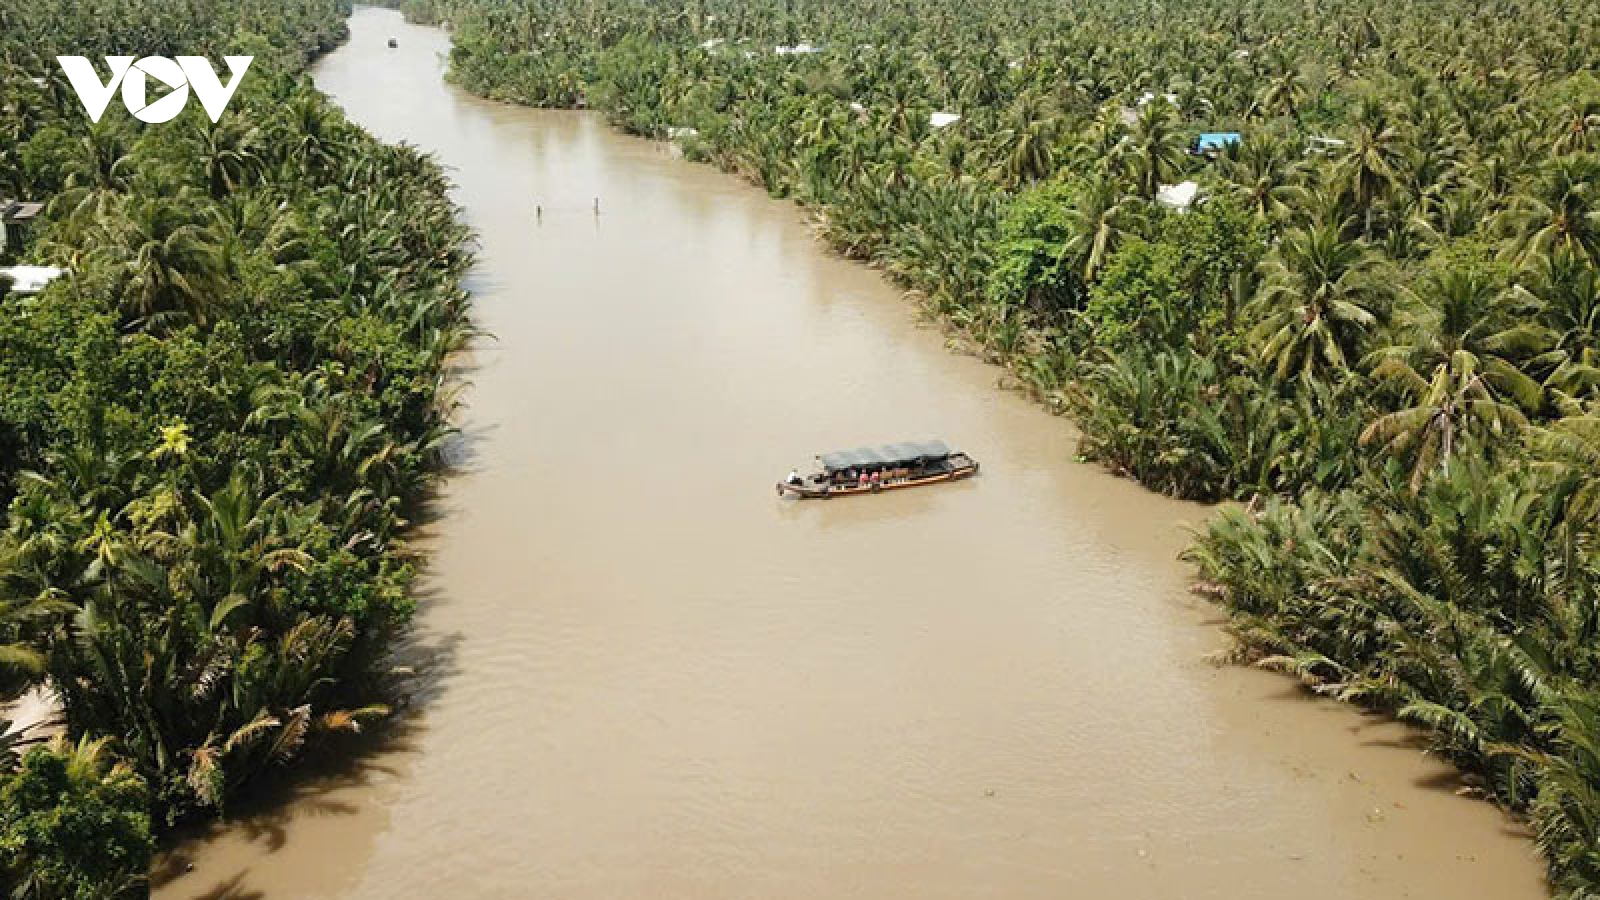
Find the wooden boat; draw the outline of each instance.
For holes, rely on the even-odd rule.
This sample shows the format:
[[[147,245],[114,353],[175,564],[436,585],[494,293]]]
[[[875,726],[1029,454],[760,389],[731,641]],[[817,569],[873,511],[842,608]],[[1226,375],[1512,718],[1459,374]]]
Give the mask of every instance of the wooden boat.
[[[796,475],[775,485],[779,496],[790,494],[805,498],[827,498],[833,496],[870,493],[956,480],[970,476],[978,472],[979,464],[965,453],[952,451],[943,441],[901,443],[821,454],[818,458],[822,470],[803,477]]]

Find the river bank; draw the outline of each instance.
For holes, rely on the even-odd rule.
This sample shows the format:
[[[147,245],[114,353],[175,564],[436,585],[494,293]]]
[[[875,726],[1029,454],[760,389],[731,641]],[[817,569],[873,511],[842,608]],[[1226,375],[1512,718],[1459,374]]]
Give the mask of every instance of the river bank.
[[[448,166],[483,251],[470,283],[480,326],[497,337],[476,350],[464,418],[463,471],[448,480],[430,526],[417,642],[432,651],[416,713],[393,741],[352,770],[300,787],[284,806],[216,828],[184,848],[197,869],[161,884],[157,896],[384,897],[443,892],[455,896],[994,896],[1125,895],[1205,897],[1543,896],[1532,847],[1490,807],[1451,795],[1452,774],[1417,753],[1412,732],[1303,699],[1286,679],[1204,662],[1223,643],[1212,608],[1187,593],[1188,570],[1174,559],[1205,512],[1072,462],[1075,433],[1023,397],[993,389],[999,370],[949,352],[875,272],[821,252],[796,209],[582,114],[499,107],[443,85],[444,34],[360,8],[348,43],[318,66],[318,85],[379,138],[412,141]],[[811,452],[865,442],[943,436],[985,464],[974,482],[853,502],[774,504],[769,482]]]

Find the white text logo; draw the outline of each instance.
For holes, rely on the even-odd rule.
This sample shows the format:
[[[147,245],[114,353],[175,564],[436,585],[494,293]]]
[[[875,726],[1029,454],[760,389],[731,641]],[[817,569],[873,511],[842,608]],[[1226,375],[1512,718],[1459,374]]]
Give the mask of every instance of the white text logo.
[[[124,105],[138,120],[153,124],[170,121],[186,106],[191,86],[212,122],[219,119],[253,59],[249,56],[225,56],[231,80],[224,86],[209,63],[204,57],[180,56],[175,60],[164,57],[105,56],[111,75],[110,81],[102,82],[89,59],[78,56],[57,56],[58,61],[92,121],[98,122],[120,84]],[[169,93],[147,102],[147,78],[152,78],[169,88]]]

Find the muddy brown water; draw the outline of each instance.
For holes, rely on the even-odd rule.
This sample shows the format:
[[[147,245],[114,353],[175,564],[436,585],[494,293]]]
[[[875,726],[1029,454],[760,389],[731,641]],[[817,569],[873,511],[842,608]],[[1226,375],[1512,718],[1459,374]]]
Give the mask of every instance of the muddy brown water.
[[[466,395],[464,458],[423,538],[431,558],[416,641],[429,650],[414,715],[373,754],[179,845],[159,898],[753,897],[1536,898],[1546,894],[1531,842],[1489,805],[1456,796],[1450,771],[1422,754],[1408,731],[1302,695],[1286,678],[1205,662],[1223,644],[1216,610],[1185,592],[1189,570],[1175,558],[1204,512],[1073,461],[1074,437],[1066,423],[996,385],[998,370],[954,353],[874,271],[831,257],[810,237],[797,208],[649,142],[618,135],[592,114],[534,111],[484,102],[442,83],[447,34],[362,7],[348,43],[318,66],[316,82],[373,133],[437,153],[484,248],[472,284],[479,323],[497,337],[477,349]],[[966,483],[834,501],[778,501],[771,483],[817,450],[938,435],[975,455],[984,472]]]

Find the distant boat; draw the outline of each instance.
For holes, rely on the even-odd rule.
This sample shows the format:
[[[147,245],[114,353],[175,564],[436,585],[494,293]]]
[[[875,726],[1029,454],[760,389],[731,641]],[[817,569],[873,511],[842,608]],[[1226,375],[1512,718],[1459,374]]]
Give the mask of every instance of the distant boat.
[[[803,477],[796,473],[776,485],[778,495],[792,494],[805,498],[825,498],[833,496],[876,492],[956,480],[971,476],[978,471],[979,464],[965,453],[952,451],[943,441],[901,443],[821,454],[818,458],[822,470]]]
[[[398,47],[398,43],[396,38],[390,37],[387,42],[387,46],[392,49]]]

